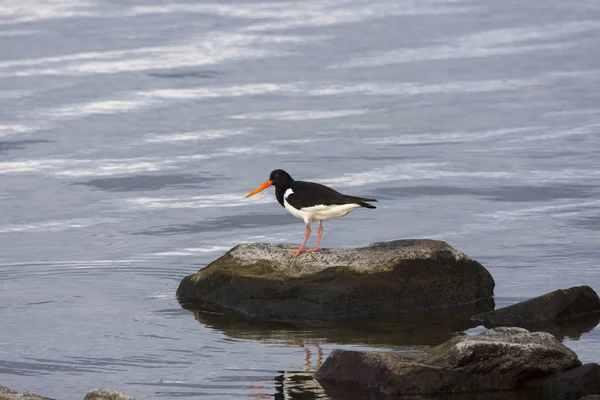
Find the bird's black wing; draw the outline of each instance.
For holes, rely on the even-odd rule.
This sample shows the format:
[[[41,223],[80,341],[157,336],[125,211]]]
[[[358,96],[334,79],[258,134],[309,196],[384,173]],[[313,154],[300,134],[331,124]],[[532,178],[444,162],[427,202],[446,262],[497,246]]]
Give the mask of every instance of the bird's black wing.
[[[368,207],[373,207],[364,202],[375,202],[378,200],[345,195],[327,186],[311,182],[295,181],[291,186],[293,193],[288,196],[286,200],[290,205],[297,209],[319,205],[332,205],[357,204]]]

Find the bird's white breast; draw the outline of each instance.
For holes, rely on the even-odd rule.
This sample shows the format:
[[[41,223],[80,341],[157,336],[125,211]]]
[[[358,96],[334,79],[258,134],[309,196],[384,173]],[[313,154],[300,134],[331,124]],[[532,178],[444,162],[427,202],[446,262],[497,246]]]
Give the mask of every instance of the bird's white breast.
[[[288,188],[284,193],[284,206],[286,210],[287,210],[293,215],[298,218],[303,219],[306,224],[310,223],[311,217],[310,219],[310,214],[301,210],[295,208],[287,202],[287,198],[292,194],[294,193],[292,189]]]
[[[350,212],[356,209],[362,207],[358,204],[352,203],[353,204],[333,205],[318,205],[310,207],[303,208],[302,210],[310,215],[310,219],[319,221],[326,220],[334,218],[342,217],[346,215]]]

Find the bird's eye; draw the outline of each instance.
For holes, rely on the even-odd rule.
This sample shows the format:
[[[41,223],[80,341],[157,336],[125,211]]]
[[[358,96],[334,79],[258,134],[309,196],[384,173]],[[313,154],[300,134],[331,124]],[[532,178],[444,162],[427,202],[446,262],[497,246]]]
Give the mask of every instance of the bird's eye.
[[[277,174],[279,173],[275,174],[274,178],[277,179],[279,178],[279,174]]]

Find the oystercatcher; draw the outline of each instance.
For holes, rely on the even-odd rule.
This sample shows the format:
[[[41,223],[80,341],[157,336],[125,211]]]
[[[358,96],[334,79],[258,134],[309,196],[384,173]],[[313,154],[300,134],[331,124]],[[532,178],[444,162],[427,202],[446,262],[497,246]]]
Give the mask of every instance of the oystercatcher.
[[[299,249],[288,249],[294,253],[294,259],[303,251],[311,233],[310,222],[314,220],[319,221],[318,234],[314,248],[306,250],[306,252],[314,252],[318,250],[321,237],[323,232],[322,221],[345,216],[350,212],[361,207],[375,209],[376,207],[367,202],[377,202],[377,200],[345,195],[338,192],[331,188],[321,184],[310,182],[296,181],[285,171],[280,169],[272,171],[268,180],[251,192],[247,194],[246,198],[254,195],[270,186],[275,186],[275,195],[279,203],[294,216],[304,220],[306,227],[306,235]]]

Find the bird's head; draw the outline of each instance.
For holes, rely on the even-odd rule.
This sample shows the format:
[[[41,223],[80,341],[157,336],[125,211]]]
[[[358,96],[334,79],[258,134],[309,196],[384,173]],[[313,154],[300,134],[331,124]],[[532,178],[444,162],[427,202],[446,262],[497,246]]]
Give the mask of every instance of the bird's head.
[[[293,182],[293,178],[285,171],[281,169],[276,170],[272,171],[268,180],[251,192],[246,195],[246,198],[254,195],[265,189],[270,186],[282,186],[289,183]]]

